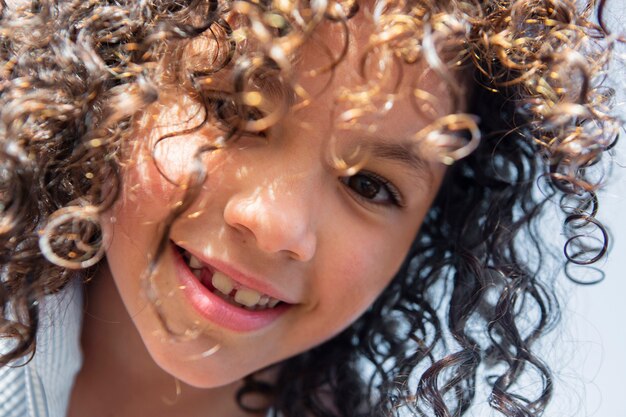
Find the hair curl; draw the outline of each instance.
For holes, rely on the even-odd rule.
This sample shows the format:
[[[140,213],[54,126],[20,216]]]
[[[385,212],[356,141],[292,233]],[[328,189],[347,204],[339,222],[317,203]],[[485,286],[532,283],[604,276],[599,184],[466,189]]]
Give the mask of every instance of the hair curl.
[[[549,275],[541,270],[548,252],[537,228],[541,210],[549,202],[557,202],[565,214],[565,263],[587,265],[603,257],[609,245],[604,227],[595,219],[598,203],[596,192],[607,176],[603,155],[617,141],[618,120],[610,114],[612,91],[602,85],[615,38],[592,20],[594,2],[578,8],[572,0],[497,0],[480,1],[390,0],[377,2],[371,13],[376,28],[363,59],[363,76],[378,81],[366,71],[368,56],[407,63],[423,62],[447,84],[457,118],[438,116],[427,93],[414,90],[414,111],[430,117],[438,134],[451,138],[438,156],[452,166],[400,272],[374,305],[353,325],[330,341],[285,362],[273,387],[249,377],[238,399],[243,408],[245,393],[260,392],[271,397],[276,416],[332,416],[401,415],[407,408],[413,415],[460,416],[468,410],[476,395],[478,379],[484,373],[491,390],[489,405],[507,417],[539,416],[553,393],[550,370],[532,350],[533,343],[554,324],[559,314]],[[286,108],[277,108],[275,114],[258,116],[247,97],[257,77],[275,77],[281,85],[293,88],[291,68],[301,43],[315,38],[315,28],[324,23],[346,26],[351,17],[364,11],[357,0],[302,2],[236,2],[212,0],[66,1],[39,0],[19,8],[0,7],[0,333],[16,342],[0,359],[0,366],[34,352],[39,299],[64,287],[78,269],[88,269],[101,259],[104,245],[97,216],[111,207],[118,197],[122,145],[128,138],[134,118],[159,98],[158,86],[175,83],[201,102],[206,114],[201,124],[221,123],[226,143],[243,130],[262,131],[280,119]],[[171,225],[193,200],[205,176],[200,168],[181,204],[165,221],[161,250]],[[205,80],[220,76],[228,66],[234,94],[212,89]],[[330,64],[311,71],[310,75],[331,74],[347,49],[336,56],[329,50]],[[194,60],[187,45],[202,41],[210,56]],[[364,108],[357,94],[342,97],[346,109]],[[540,382],[533,390],[519,388],[527,374]],[[458,77],[473,78],[473,90],[465,91]],[[388,97],[368,90],[368,101]],[[442,321],[439,313],[444,302],[447,307]]]

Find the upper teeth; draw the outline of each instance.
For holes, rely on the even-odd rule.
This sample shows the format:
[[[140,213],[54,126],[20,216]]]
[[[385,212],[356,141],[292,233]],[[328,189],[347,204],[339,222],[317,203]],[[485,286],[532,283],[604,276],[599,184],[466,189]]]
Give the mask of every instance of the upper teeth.
[[[228,301],[234,301],[247,307],[252,309],[267,308],[273,308],[281,301],[255,290],[240,285],[227,275],[219,271],[215,271],[211,282],[213,286],[217,290],[216,294],[220,295]],[[195,274],[197,270],[201,270],[204,266],[201,261],[191,254],[187,263]],[[235,293],[231,296],[232,291],[235,290]]]
[[[189,260],[189,266],[194,269],[198,269],[203,268],[203,267],[202,263],[196,258],[197,257],[191,256]]]
[[[261,294],[256,291],[251,289],[241,288],[236,292],[234,297],[235,301],[246,306],[251,307],[259,303],[261,296]]]
[[[212,285],[217,289],[223,293],[227,295],[231,293],[235,286],[234,282],[231,278],[224,274],[216,270],[212,278]]]

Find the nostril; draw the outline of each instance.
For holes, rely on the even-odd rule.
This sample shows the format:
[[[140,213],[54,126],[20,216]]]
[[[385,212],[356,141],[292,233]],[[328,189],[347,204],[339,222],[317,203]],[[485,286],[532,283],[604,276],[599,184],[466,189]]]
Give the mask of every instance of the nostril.
[[[250,209],[251,203],[243,201],[235,196],[228,201],[225,207],[223,216],[226,224],[240,232],[250,233],[253,234],[254,225],[252,225],[254,215]]]
[[[249,228],[241,224],[237,223],[228,223],[227,221],[228,226],[235,230],[237,232],[241,234],[244,241],[245,242],[247,238],[248,235],[254,236],[254,235],[253,231]]]
[[[310,210],[301,207],[291,201],[283,201],[274,194],[263,197],[263,193],[255,193],[253,197],[235,196],[231,197],[224,208],[224,222],[245,239],[254,239],[250,244],[254,244],[260,251],[273,254],[278,253],[286,253],[290,259],[302,261],[309,261],[315,252],[316,240],[311,227],[311,220],[308,214]]]

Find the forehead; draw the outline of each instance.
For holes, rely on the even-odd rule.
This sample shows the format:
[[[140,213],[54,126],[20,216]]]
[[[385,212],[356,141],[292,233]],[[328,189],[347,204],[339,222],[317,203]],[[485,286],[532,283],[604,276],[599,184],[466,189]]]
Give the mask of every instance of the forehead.
[[[458,86],[461,76],[442,76],[441,71],[432,70],[432,62],[410,54],[419,48],[416,31],[410,36],[398,36],[394,29],[370,8],[364,4],[357,14],[345,22],[322,20],[310,33],[282,36],[272,32],[263,40],[258,39],[252,18],[241,18],[241,10],[234,10],[229,22],[238,45],[230,65],[220,71],[212,73],[210,89],[235,90],[235,99],[254,97],[250,104],[270,113],[282,102],[289,102],[290,114],[272,121],[276,123],[297,119],[313,123],[315,128],[328,125],[338,136],[385,138],[403,142],[409,140],[420,141],[426,127],[443,117],[461,110],[452,93],[451,82]],[[242,72],[238,66],[247,59],[253,60],[259,57],[270,58],[275,62],[259,70],[260,76],[249,76],[239,81],[234,78]],[[208,44],[196,43],[195,54],[204,55]],[[251,91],[263,97],[260,102],[255,95],[245,95]]]
[[[365,145],[370,146],[372,142],[380,142],[376,149],[392,151],[387,145],[394,142],[400,145],[392,147],[396,151],[403,149],[424,152],[420,137],[434,121],[453,112],[453,100],[446,83],[424,60],[406,61],[394,51],[377,44],[381,34],[366,9],[344,24],[326,22],[320,25],[311,37],[300,48],[295,66],[296,72],[295,78],[297,85],[303,89],[306,103],[297,112],[304,119],[315,119],[317,129],[321,123],[327,123],[340,139],[367,138]]]

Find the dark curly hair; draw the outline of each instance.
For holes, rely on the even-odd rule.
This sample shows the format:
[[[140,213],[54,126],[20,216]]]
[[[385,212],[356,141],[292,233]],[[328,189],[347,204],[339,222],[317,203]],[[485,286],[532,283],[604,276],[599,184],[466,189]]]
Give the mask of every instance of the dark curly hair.
[[[619,121],[610,113],[612,92],[603,83],[614,42],[624,41],[592,21],[594,11],[603,9],[592,2],[581,7],[572,0],[393,0],[377,2],[372,13],[375,28],[366,52],[407,63],[424,62],[446,83],[454,108],[453,117],[434,114],[429,94],[415,89],[414,111],[429,116],[438,135],[453,138],[437,156],[450,166],[441,189],[399,273],[373,306],[349,328],[328,342],[285,361],[272,385],[249,376],[237,399],[247,411],[246,394],[259,392],[271,398],[275,416],[380,416],[405,415],[448,417],[464,415],[475,399],[482,377],[490,388],[489,405],[506,417],[539,417],[552,395],[550,368],[533,352],[533,343],[556,323],[559,312],[547,266],[555,257],[538,230],[543,206],[556,202],[564,211],[564,254],[560,256],[571,279],[578,280],[570,265],[589,265],[604,256],[608,246],[607,232],[595,217],[598,206],[596,191],[604,184],[609,168],[603,155],[616,143]],[[119,195],[124,146],[136,116],[159,98],[159,86],[175,85],[188,91],[204,108],[202,124],[220,123],[225,140],[204,150],[227,145],[245,130],[266,130],[286,112],[282,106],[270,115],[258,115],[252,100],[244,100],[256,78],[271,74],[279,83],[293,88],[289,74],[300,44],[310,39],[321,22],[342,26],[365,8],[356,0],[304,2],[193,0],[133,0],[69,1],[36,0],[12,9],[1,0],[0,44],[0,334],[16,342],[0,359],[0,366],[34,353],[40,299],[63,288],[80,268],[88,278],[105,251],[98,215],[111,207]],[[164,230],[153,266],[167,245],[169,228],[194,200],[206,174],[200,167],[181,202],[164,221]],[[205,80],[224,76],[237,94],[216,90]],[[196,60],[188,46],[201,41],[207,53]],[[330,75],[343,56],[333,57],[330,64],[314,72]],[[363,105],[349,96],[343,103],[351,109]],[[526,377],[535,379],[532,389],[521,386]]]

